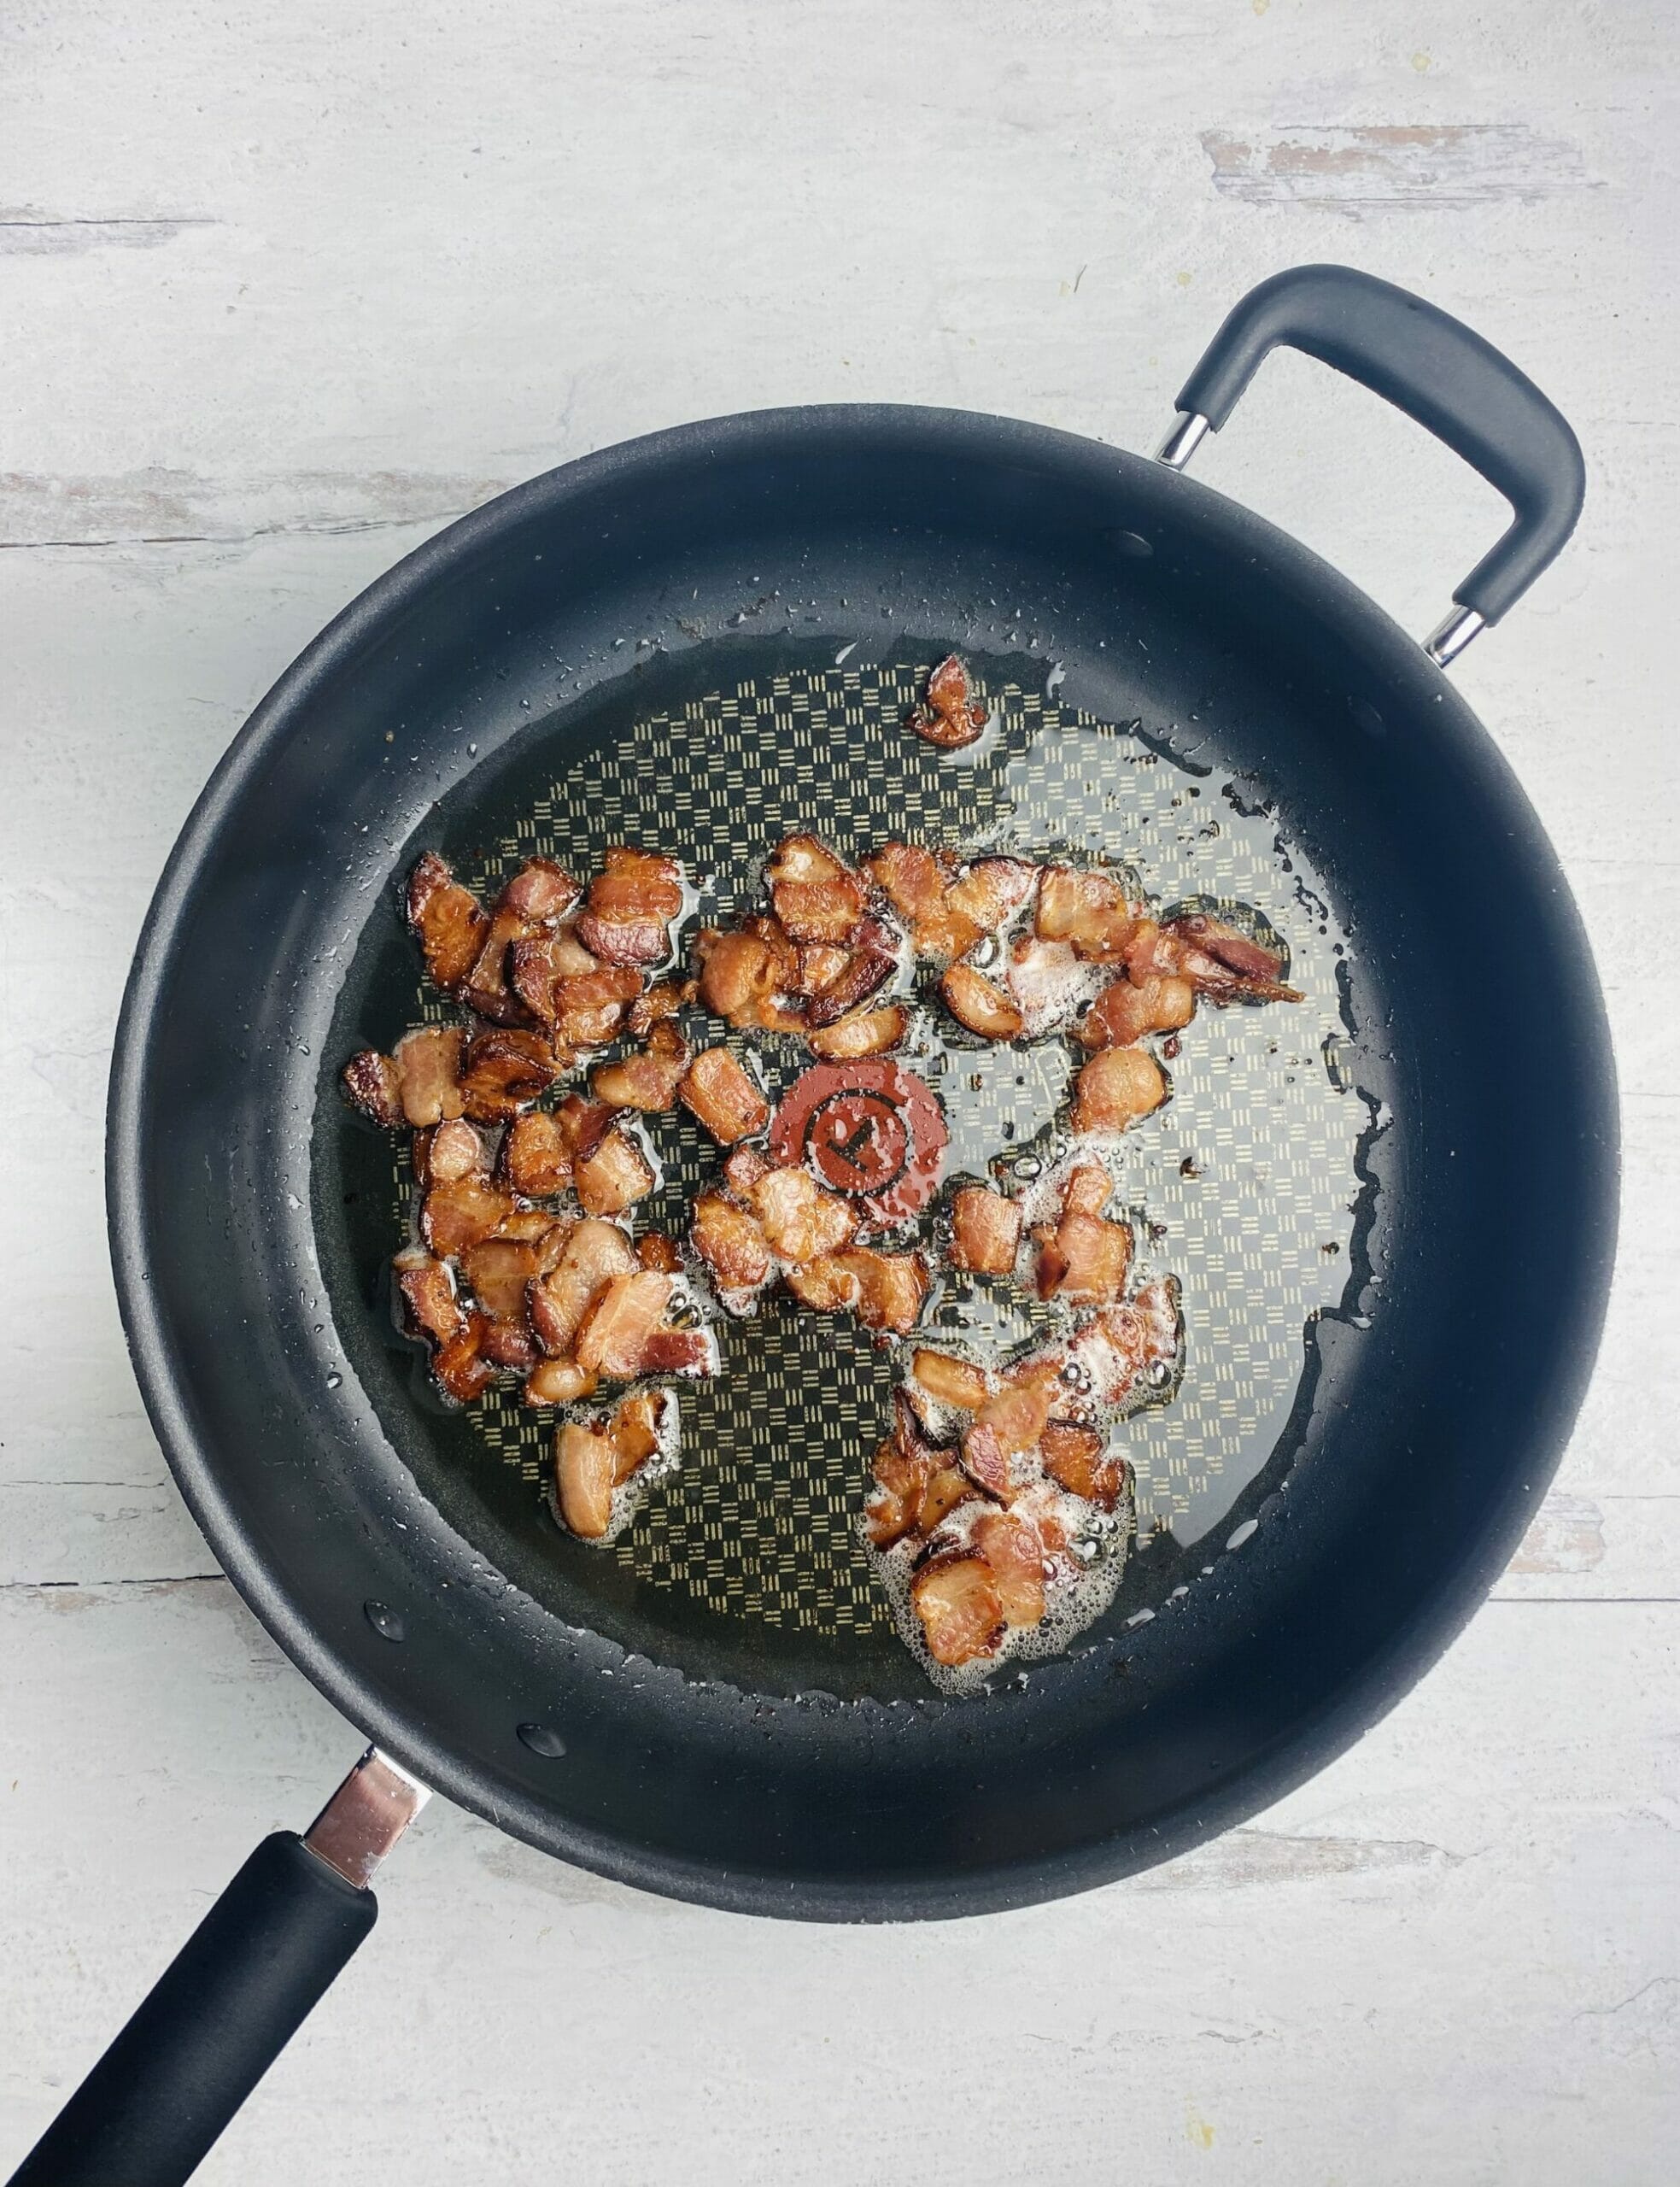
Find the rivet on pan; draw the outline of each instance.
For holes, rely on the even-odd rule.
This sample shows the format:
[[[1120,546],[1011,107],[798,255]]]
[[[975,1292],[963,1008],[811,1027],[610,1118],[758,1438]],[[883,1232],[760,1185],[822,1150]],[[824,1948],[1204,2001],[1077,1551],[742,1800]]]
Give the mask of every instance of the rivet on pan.
[[[372,1629],[383,1639],[393,1643],[401,1643],[406,1638],[406,1624],[401,1615],[384,1604],[370,1598],[363,1605],[364,1615]]]
[[[559,1734],[547,1726],[534,1722],[522,1722],[516,1727],[517,1736],[530,1750],[544,1758],[559,1759],[565,1756],[567,1748]]]

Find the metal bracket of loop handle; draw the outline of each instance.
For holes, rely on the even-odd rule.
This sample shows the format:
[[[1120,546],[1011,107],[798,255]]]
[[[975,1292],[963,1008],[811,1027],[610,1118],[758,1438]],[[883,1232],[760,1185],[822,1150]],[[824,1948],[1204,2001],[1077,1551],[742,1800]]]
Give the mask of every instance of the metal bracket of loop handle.
[[[1473,609],[1456,604],[1424,643],[1425,652],[1435,664],[1445,670],[1485,626],[1483,616]],[[1208,418],[1199,413],[1180,412],[1156,454],[1155,460],[1173,471],[1183,471],[1210,428]]]

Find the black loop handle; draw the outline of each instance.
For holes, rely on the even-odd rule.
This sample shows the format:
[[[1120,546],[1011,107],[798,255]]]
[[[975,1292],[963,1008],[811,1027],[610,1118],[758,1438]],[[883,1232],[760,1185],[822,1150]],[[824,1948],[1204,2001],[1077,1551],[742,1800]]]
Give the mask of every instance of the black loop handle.
[[[345,1880],[291,1832],[271,1835],[257,1848],[15,2175],[11,2187],[180,2187],[372,1927],[378,1913],[373,1894]]]
[[[1383,396],[1449,446],[1501,493],[1515,512],[1512,526],[1452,595],[1455,601],[1492,625],[1509,609],[1560,550],[1579,516],[1584,490],[1583,459],[1573,431],[1553,404],[1514,365],[1462,323],[1396,286],[1345,267],[1317,264],[1288,270],[1259,284],[1232,310],[1178,397],[1178,408],[1220,429],[1269,350],[1281,343],[1317,358]]]

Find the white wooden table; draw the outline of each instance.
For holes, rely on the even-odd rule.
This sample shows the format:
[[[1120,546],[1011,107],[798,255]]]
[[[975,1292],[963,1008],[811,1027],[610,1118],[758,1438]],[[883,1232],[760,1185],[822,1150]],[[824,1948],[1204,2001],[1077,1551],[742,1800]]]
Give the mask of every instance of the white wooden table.
[[[1361,1746],[1278,1809],[1179,1864],[1071,1903],[955,1927],[839,1932],[752,1923],[659,1902],[566,1870],[436,1803],[387,1875],[382,1927],[205,2167],[206,2180],[867,2183],[946,2172],[1003,2180],[1639,2184],[1672,2179],[1680,2148],[1680,1558],[1675,1549],[1680,1095],[1674,602],[1677,15],[1670,9],[1429,0],[1135,0],[1133,6],[746,0],[104,5],[50,0],[9,10],[0,36],[0,993],[3,993],[3,1451],[0,1451],[0,2169],[19,2155],[259,1834],[305,1821],[359,1744],[244,1613],[179,1504],[139,1406],[120,1339],[103,1244],[100,1152],[106,1059],[126,964],[155,876],[196,791],[251,705],[317,626],[396,556],[506,482],[662,423],[764,404],[870,396],[1004,410],[1142,447],[1226,305],[1283,263],[1338,257],[1416,287],[1509,349],[1575,422],[1592,472],[1586,518],[1564,561],[1459,672],[1554,832],[1593,931],[1619,1043],[1628,1178],[1620,1264],[1597,1381],[1542,1519],[1462,1642]],[[1297,530],[1421,631],[1501,519],[1492,495],[1404,421],[1301,360],[1277,359],[1197,472]]]

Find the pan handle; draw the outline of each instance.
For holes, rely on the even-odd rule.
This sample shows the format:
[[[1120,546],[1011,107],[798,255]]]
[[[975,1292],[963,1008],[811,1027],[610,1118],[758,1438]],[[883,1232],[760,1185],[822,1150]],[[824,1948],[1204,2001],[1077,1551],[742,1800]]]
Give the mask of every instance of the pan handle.
[[[1484,628],[1496,623],[1560,551],[1579,516],[1584,490],[1584,466],[1577,437],[1555,407],[1514,365],[1462,323],[1398,287],[1346,267],[1314,264],[1282,272],[1253,289],[1230,313],[1177,398],[1179,417],[1157,455],[1173,468],[1182,468],[1206,432],[1221,428],[1266,355],[1278,344],[1295,348],[1338,370],[1394,404],[1455,450],[1506,497],[1515,513],[1511,526],[1452,595],[1455,607],[1425,643],[1432,659],[1443,667]]]
[[[13,2177],[14,2187],[181,2187],[373,1926],[378,1909],[366,1879],[430,1794],[393,1762],[371,1748],[306,1835],[276,1832],[260,1844]]]

